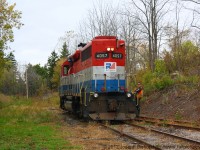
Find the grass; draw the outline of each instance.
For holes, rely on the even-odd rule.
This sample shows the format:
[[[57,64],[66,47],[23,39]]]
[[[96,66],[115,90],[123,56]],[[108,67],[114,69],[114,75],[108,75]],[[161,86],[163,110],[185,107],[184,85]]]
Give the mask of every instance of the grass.
[[[180,114],[182,113],[176,112],[175,115],[175,120],[180,120],[184,117]]]
[[[19,149],[28,150],[32,149],[37,150],[46,150],[63,149],[61,150],[70,149],[81,149],[81,146],[74,146],[70,144],[70,142],[64,139],[62,131],[62,117],[57,113],[48,108],[54,107],[58,107],[58,100],[55,94],[55,97],[45,100],[37,100],[33,99],[31,100],[19,99],[15,99],[9,100],[9,103],[4,100],[0,99],[1,104],[0,113],[0,150],[4,149],[17,150]],[[70,132],[68,131],[64,133],[70,134]]]

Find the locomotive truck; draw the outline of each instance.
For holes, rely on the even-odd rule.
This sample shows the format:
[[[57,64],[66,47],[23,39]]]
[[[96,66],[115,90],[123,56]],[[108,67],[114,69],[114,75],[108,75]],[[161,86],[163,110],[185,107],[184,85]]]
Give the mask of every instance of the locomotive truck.
[[[61,77],[59,90],[60,102],[60,107],[65,110],[69,111],[83,118],[90,118],[94,120],[133,120],[138,112],[136,108],[136,103],[131,92],[127,88],[127,75],[125,71],[125,61],[126,57],[125,48],[125,40],[120,40],[114,36],[97,36],[87,43],[80,43],[78,46],[80,47],[73,53],[75,54],[70,55],[62,65],[61,70]]]

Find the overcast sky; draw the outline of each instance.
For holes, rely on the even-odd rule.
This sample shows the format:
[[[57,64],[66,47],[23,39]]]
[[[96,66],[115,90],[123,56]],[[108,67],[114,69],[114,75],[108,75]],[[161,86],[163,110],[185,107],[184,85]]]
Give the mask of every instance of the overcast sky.
[[[9,4],[16,3],[16,9],[22,11],[22,22],[25,25],[19,30],[15,30],[15,41],[11,44],[11,48],[14,52],[17,61],[22,64],[26,64],[30,63],[34,65],[39,63],[42,65],[46,64],[48,58],[58,42],[59,37],[63,36],[65,32],[71,30],[76,31],[78,27],[80,21],[87,16],[88,11],[93,5],[93,0],[8,0]]]
[[[25,25],[19,30],[14,31],[15,38],[14,36],[15,41],[10,44],[11,48],[14,52],[17,61],[21,64],[26,64],[30,63],[34,65],[39,63],[42,65],[46,64],[48,58],[53,50],[55,50],[60,37],[64,36],[66,31],[73,31],[78,32],[79,23],[83,21],[83,19],[87,17],[88,11],[95,5],[93,4],[99,0],[6,0],[11,4],[16,3],[16,9],[22,12],[22,23]],[[103,0],[101,1],[110,2],[116,4],[123,0]],[[187,19],[192,17],[188,17],[188,13],[183,12],[182,16],[186,16]],[[187,20],[183,19],[182,21],[184,22]],[[173,17],[169,15],[171,19]],[[82,42],[81,40],[77,42]],[[182,19],[183,17],[179,17]]]

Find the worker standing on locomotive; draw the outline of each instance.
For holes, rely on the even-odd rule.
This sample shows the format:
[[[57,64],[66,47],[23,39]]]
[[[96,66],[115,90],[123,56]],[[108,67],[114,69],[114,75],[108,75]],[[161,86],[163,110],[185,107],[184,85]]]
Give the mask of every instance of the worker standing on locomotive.
[[[136,106],[138,113],[136,113],[137,118],[138,117],[140,113],[140,103],[141,99],[143,96],[143,88],[140,82],[139,83],[138,81],[137,86],[132,92],[134,95],[134,100],[136,100]]]

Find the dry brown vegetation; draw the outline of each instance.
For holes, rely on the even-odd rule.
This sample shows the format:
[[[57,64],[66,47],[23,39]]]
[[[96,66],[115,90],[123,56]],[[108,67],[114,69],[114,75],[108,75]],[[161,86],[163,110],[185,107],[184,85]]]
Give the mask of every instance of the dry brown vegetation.
[[[158,92],[156,92],[152,94],[147,98],[145,102],[142,103],[142,114],[147,116],[154,117],[170,119],[179,120],[185,120],[193,122],[200,122],[200,88],[199,86],[193,87],[195,86],[183,85],[175,85],[168,88]]]

